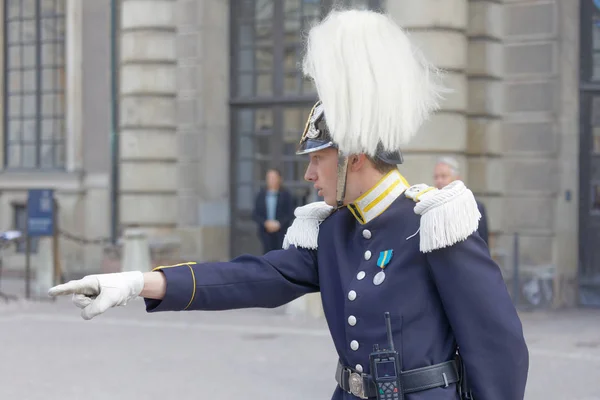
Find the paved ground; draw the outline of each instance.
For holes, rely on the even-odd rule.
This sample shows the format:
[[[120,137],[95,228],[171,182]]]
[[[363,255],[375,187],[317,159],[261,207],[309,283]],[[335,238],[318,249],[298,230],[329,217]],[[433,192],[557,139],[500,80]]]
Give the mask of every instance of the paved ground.
[[[333,375],[336,357],[324,322],[308,319],[291,319],[279,310],[249,310],[242,312],[145,314],[141,300],[90,321],[81,320],[77,309],[65,298],[55,302],[24,302],[0,303],[0,399],[23,400],[129,400],[133,399],[160,400],[184,398],[203,399],[329,399],[334,384]],[[531,369],[526,399],[600,400],[600,310],[580,310],[558,313],[525,313],[523,319],[531,354]]]

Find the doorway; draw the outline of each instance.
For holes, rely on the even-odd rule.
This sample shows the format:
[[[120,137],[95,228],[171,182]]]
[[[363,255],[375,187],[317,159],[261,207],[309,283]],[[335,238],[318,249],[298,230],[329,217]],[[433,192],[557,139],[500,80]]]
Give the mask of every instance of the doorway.
[[[580,92],[580,199],[579,235],[579,301],[581,305],[600,307],[600,239],[600,8],[597,1],[585,0],[581,2],[581,42],[580,59],[581,63]]]

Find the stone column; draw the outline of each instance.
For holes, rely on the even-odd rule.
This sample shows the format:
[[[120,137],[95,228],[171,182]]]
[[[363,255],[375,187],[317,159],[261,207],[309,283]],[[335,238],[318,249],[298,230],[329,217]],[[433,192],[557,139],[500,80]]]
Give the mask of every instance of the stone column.
[[[177,224],[177,203],[176,91],[175,10],[176,0],[121,0],[120,83],[120,223],[122,228],[135,225],[143,228],[152,235],[171,231]]]
[[[177,0],[177,103],[178,115],[177,122],[178,160],[177,167],[178,229],[181,239],[181,257],[197,260],[217,260],[229,258],[229,172],[230,156],[228,112],[229,72],[229,11],[228,2],[217,0]]]
[[[503,194],[504,211],[502,215],[502,228],[505,236],[499,238],[499,245],[507,249],[512,257],[512,233],[520,233],[520,255],[521,277],[528,270],[549,266],[556,266],[554,256],[556,228],[555,210],[557,206],[559,185],[559,167],[556,157],[561,145],[559,141],[559,117],[558,100],[560,95],[558,62],[558,1],[543,0],[524,3],[507,3],[502,6],[504,16],[504,89],[502,151],[503,179],[496,183]]]
[[[435,160],[442,154],[454,155],[462,165],[462,171],[466,168],[465,157],[467,126],[466,114],[467,104],[467,82],[466,78],[467,56],[467,39],[465,34],[467,26],[467,0],[406,0],[400,1],[388,0],[386,10],[402,27],[408,30],[414,42],[434,65],[447,71],[445,84],[454,92],[447,95],[441,110],[423,126],[419,134],[404,150],[406,164],[401,166],[401,170],[411,184],[420,183],[431,183]]]
[[[78,0],[66,0],[66,33],[65,37],[66,41],[66,58],[65,62],[66,66],[67,89],[66,98],[66,140],[67,146],[66,153],[66,167],[67,171],[80,171],[83,167],[83,140],[82,136],[83,130],[83,97],[82,93],[83,63],[83,51],[82,47],[83,43],[83,3]]]
[[[577,287],[579,252],[578,244],[579,232],[579,146],[580,130],[579,113],[579,37],[580,19],[579,8],[581,3],[577,0],[561,0],[556,4],[560,27],[556,28],[561,34],[558,43],[558,66],[560,73],[558,91],[560,95],[558,105],[559,109],[558,134],[559,149],[557,157],[558,163],[558,184],[557,203],[554,211],[555,225],[555,236],[553,244],[553,260],[557,268],[556,277],[554,284],[554,307],[569,307],[577,305]]]
[[[488,228],[490,232],[490,246],[494,254],[495,234],[502,232],[503,200],[502,202],[503,186],[498,183],[504,181],[503,164],[500,157],[502,153],[502,104],[503,46],[501,41],[502,31],[502,5],[494,2],[477,0],[469,2],[468,47],[468,111],[467,163],[469,173],[465,177],[478,200],[484,203],[488,216]]]

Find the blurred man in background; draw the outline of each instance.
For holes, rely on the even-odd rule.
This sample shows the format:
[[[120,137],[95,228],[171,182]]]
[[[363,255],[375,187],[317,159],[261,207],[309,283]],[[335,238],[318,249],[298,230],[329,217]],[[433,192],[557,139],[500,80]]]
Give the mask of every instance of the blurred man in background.
[[[439,159],[434,168],[434,183],[437,188],[441,189],[456,180],[460,180],[459,168],[459,164],[457,160],[451,157],[444,157]],[[489,246],[488,235],[488,228],[486,211],[483,203],[477,200],[477,206],[482,216],[479,222],[478,233]]]
[[[262,188],[256,197],[253,218],[257,225],[259,236],[263,246],[264,254],[272,250],[281,249],[286,231],[294,217],[295,202],[291,193],[282,186],[282,177],[280,172],[273,168],[267,171],[266,176],[266,188]]]

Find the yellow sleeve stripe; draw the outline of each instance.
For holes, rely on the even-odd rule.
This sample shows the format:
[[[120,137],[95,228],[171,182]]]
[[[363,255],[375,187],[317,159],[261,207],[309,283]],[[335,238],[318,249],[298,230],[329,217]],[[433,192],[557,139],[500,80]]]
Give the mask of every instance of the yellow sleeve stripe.
[[[192,277],[193,289],[191,298],[189,302],[185,308],[183,309],[186,310],[190,307],[193,302],[195,298],[196,290],[196,281],[195,274],[191,265],[189,264],[186,265],[189,267]],[[192,263],[195,264],[197,263]]]
[[[186,310],[190,307],[193,302],[195,298],[196,290],[196,281],[195,274],[193,270],[192,265],[196,265],[198,263],[196,262],[185,262],[177,264],[173,265],[163,266],[158,266],[153,269],[152,268],[152,272],[159,271],[163,269],[176,267],[187,266],[190,270],[192,277],[192,282],[193,286],[191,299],[190,300],[184,310]]]
[[[197,264],[197,262],[185,262],[183,263],[176,264],[174,265],[162,266],[158,266],[153,269],[152,268],[152,272],[161,270],[161,269],[177,267],[188,265],[188,266]]]

